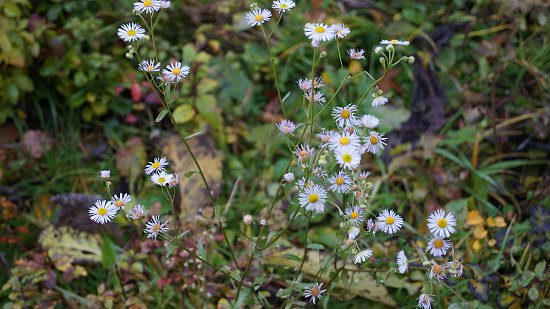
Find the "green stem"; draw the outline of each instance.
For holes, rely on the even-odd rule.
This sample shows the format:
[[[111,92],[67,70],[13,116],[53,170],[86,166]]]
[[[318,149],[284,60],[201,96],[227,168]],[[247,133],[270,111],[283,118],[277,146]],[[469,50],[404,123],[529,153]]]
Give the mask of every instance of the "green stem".
[[[372,88],[376,85],[383,79],[384,79],[387,74],[389,70],[386,69],[381,77],[375,81],[371,84],[360,98],[356,104],[358,106],[360,105],[366,96]]]
[[[336,41],[338,53],[341,66],[342,70],[344,68],[343,65],[341,54],[339,43],[338,37],[337,39],[336,37]]]
[[[273,56],[272,50],[269,42],[270,38],[271,35],[267,36],[264,28],[262,24],[261,28],[266,42],[270,58],[271,67],[273,72],[274,79],[277,91],[278,97],[281,107],[283,115],[283,116],[286,120],[286,115],[283,103],[279,85],[278,82],[277,74],[275,66],[275,59]]]

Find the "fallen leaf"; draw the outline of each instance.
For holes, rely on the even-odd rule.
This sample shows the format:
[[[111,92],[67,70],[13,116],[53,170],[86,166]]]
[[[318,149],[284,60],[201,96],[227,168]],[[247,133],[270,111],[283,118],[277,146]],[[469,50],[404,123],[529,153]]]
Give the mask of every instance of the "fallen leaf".
[[[485,239],[488,233],[486,229],[482,226],[478,225],[480,226],[476,226],[473,233],[473,236],[477,239],[482,240],[480,239]]]
[[[481,216],[478,210],[471,210],[473,211],[469,211],[467,215],[466,220],[467,225],[473,226],[482,224],[484,223],[484,219]]]
[[[495,225],[500,228],[506,227],[507,225],[504,218],[500,216],[496,216],[498,217],[495,217]]]

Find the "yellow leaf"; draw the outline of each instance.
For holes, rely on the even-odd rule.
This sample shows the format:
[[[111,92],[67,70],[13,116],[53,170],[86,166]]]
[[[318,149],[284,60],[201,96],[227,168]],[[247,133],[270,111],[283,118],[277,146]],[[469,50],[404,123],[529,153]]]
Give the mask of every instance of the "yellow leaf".
[[[486,229],[482,226],[476,226],[474,230],[473,234],[476,239],[485,239],[488,233]]]
[[[487,217],[486,223],[487,221],[487,226],[490,227],[494,227],[495,225],[495,219],[491,217],[489,217],[488,219]]]
[[[491,239],[488,241],[488,245],[491,247],[492,247],[496,244],[496,240],[495,239]]]
[[[466,218],[466,223],[471,226],[479,225],[484,223],[484,220],[479,213],[479,211],[475,210],[471,210],[473,211],[469,211]]]
[[[67,263],[88,262],[93,262],[97,263],[102,261],[102,240],[98,235],[81,232],[64,226],[59,229],[49,226],[40,233],[39,241],[43,248],[47,250],[49,256],[54,262],[59,261],[59,266],[56,262],[56,267],[61,270],[66,269]]]
[[[176,122],[176,123],[181,124],[191,121],[194,117],[196,113],[194,109],[189,105],[183,105],[176,107],[176,108],[173,112],[173,116]]]
[[[479,240],[475,240],[472,244],[473,245],[471,245],[474,252],[479,252],[479,251],[481,248],[482,247],[480,242]]]
[[[495,225],[500,228],[506,227],[507,225],[503,217],[499,216],[495,217]]]

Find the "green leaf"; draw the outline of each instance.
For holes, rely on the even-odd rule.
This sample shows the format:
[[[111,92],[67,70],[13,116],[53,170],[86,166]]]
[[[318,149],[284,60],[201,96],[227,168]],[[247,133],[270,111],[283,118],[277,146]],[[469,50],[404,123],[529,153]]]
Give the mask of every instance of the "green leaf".
[[[290,260],[301,262],[302,259],[299,257],[293,254],[285,254],[282,256]]]
[[[105,268],[107,268],[115,264],[116,260],[116,255],[115,246],[111,239],[107,236],[103,236],[102,257],[102,263]]]
[[[528,290],[528,294],[529,298],[533,301],[536,301],[539,297],[539,290],[537,288],[533,287],[532,287]]]
[[[311,243],[306,246],[308,249],[317,250],[323,250],[326,248],[322,245],[317,243]]]
[[[544,274],[546,267],[546,261],[544,260],[541,261],[536,264],[534,271],[537,276],[540,276]]]
[[[155,120],[156,123],[157,121],[157,123],[162,121],[164,117],[168,114],[168,110],[167,109],[163,109],[158,115]]]
[[[170,244],[167,249],[166,258],[170,257],[176,249],[177,247],[176,245]]]
[[[28,76],[22,74],[14,76],[15,82],[19,88],[25,92],[30,92],[34,90],[34,85],[32,81]]]
[[[174,118],[177,124],[183,124],[192,120],[196,114],[195,110],[189,105],[180,105],[174,110],[173,115]]]
[[[201,259],[206,259],[206,254],[204,246],[202,240],[199,240],[197,245],[198,249],[199,257],[203,258]]]
[[[282,99],[282,103],[283,103],[287,100],[291,93],[292,92],[287,92],[283,98]]]
[[[191,177],[194,174],[200,174],[200,171],[198,170],[193,170],[188,172],[187,172],[183,175],[187,178]]]
[[[19,90],[16,86],[15,84],[11,84],[11,83],[7,85],[7,92],[8,100],[13,104],[17,104],[17,103],[19,99]]]

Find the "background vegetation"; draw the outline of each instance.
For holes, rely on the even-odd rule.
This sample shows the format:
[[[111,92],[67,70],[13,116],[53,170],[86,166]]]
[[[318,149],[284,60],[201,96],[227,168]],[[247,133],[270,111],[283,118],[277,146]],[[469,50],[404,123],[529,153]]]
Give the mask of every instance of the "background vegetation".
[[[292,110],[301,100],[295,81],[306,74],[311,66],[302,29],[307,21],[344,22],[352,31],[343,48],[359,47],[371,51],[382,38],[411,39],[407,52],[416,56],[414,67],[396,69],[381,83],[391,103],[375,111],[390,139],[391,148],[366,166],[376,178],[373,207],[398,209],[407,222],[424,222],[428,213],[443,206],[455,213],[461,223],[455,247],[459,249],[465,268],[464,279],[449,282],[456,294],[441,289],[435,308],[445,308],[466,299],[473,307],[526,308],[549,307],[548,265],[550,217],[549,161],[550,101],[550,6],[544,1],[328,1],[302,1],[275,33],[273,46],[280,69],[279,82]],[[125,59],[126,47],[115,37],[118,26],[132,15],[132,1],[51,1],[7,0],[0,2],[0,146],[0,207],[1,211],[0,250],[2,257],[0,302],[6,307],[120,306],[122,302],[139,307],[224,306],[236,291],[222,277],[179,252],[166,259],[160,242],[142,242],[132,229],[114,227],[100,232],[88,221],[87,210],[92,195],[105,192],[97,171],[111,169],[116,192],[129,192],[146,205],[163,209],[162,196],[147,183],[141,173],[144,162],[162,153],[186,172],[193,166],[170,134],[174,130],[166,122],[155,123],[160,104],[135,69],[137,62]],[[284,140],[276,138],[275,123],[282,119],[267,52],[259,32],[250,30],[243,20],[250,3],[243,1],[175,1],[161,20],[156,37],[161,59],[179,58],[192,65],[175,112],[182,128],[188,133],[201,132],[191,142],[208,161],[210,178],[217,180],[219,200],[227,201],[234,189],[233,202],[225,216],[230,237],[240,250],[247,248],[247,239],[239,237],[244,213],[260,218],[289,159]],[[181,196],[181,215],[186,227],[207,249],[207,254],[219,267],[231,263],[210,206],[204,209],[199,189],[189,181],[181,185],[192,193]],[[413,272],[404,278],[377,273],[377,281],[387,289],[388,297],[403,307],[414,307],[423,279]],[[368,299],[369,287],[342,286],[340,292],[327,298],[320,306],[350,308],[386,306]],[[274,308],[283,303],[285,295],[277,294],[292,270],[279,261],[271,261],[273,269],[262,290]],[[338,245],[331,236],[336,221],[328,215],[313,219],[311,241],[330,248]],[[331,92],[345,73],[340,67],[336,51],[328,49],[321,73]],[[422,247],[426,226],[408,231],[389,247]],[[302,243],[305,221],[292,224],[287,245]],[[360,97],[363,83],[349,83],[339,105]],[[283,225],[288,218],[287,204],[278,205],[273,224]],[[359,61],[346,63],[352,73],[363,70]],[[367,55],[369,69],[375,68],[375,54]],[[265,8],[270,1],[258,1]],[[184,269],[174,268],[184,261]]]

